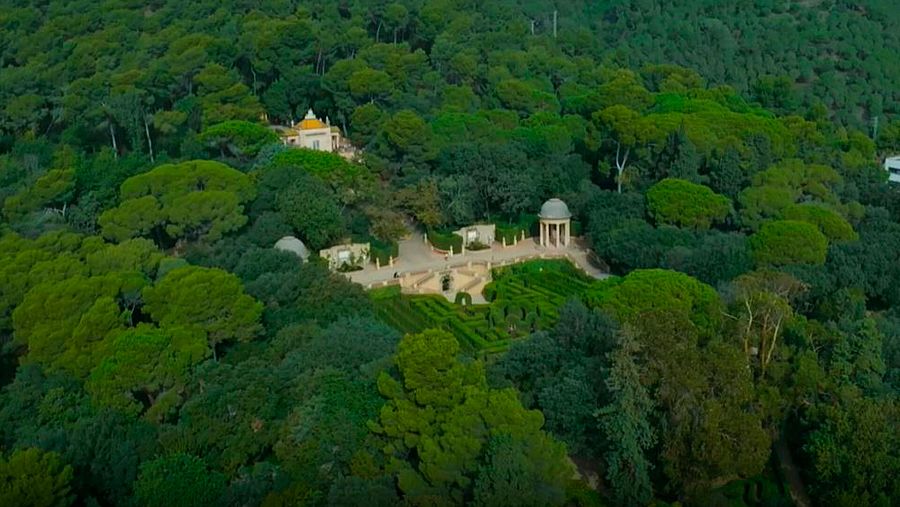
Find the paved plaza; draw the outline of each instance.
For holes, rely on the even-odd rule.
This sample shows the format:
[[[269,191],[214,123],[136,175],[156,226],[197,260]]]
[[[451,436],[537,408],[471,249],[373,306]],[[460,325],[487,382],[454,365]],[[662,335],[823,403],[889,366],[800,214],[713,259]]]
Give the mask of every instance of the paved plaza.
[[[413,232],[409,237],[399,242],[399,255],[393,266],[384,266],[379,269],[372,264],[367,265],[363,270],[346,273],[351,280],[366,287],[382,284],[404,274],[425,272],[465,266],[470,262],[484,263],[489,261],[492,265],[507,264],[538,258],[568,258],[588,275],[598,279],[609,276],[588,261],[589,250],[584,246],[581,240],[573,238],[567,247],[540,246],[536,238],[526,238],[515,245],[503,246],[495,242],[491,248],[477,251],[467,251],[463,254],[457,254],[451,257],[433,250],[420,232]]]

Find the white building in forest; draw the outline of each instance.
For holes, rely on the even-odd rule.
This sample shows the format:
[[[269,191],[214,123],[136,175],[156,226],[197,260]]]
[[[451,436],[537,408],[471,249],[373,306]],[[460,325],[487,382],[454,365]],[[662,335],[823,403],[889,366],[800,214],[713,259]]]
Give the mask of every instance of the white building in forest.
[[[900,156],[887,157],[884,163],[884,167],[887,172],[888,170],[889,178],[889,182],[896,183],[900,182]]]
[[[281,128],[280,132],[283,143],[287,146],[330,152],[338,152],[342,150],[343,139],[339,128],[331,125],[327,117],[324,122],[316,117],[311,108],[302,121],[295,124],[292,120],[290,128]]]

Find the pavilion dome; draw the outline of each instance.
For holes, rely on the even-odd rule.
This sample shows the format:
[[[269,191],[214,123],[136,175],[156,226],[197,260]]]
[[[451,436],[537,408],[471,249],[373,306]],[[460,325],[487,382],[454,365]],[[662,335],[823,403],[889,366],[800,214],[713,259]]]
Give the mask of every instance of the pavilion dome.
[[[312,109],[309,109],[304,119],[299,122],[298,127],[301,130],[320,129],[325,128],[329,128],[327,124],[318,119],[315,115]]]
[[[542,205],[539,217],[542,219],[558,220],[569,219],[572,215],[568,207],[565,202],[557,198],[551,198]]]
[[[277,241],[273,247],[277,250],[284,251],[292,253],[298,256],[304,263],[309,257],[310,253],[308,249],[301,240],[293,236],[285,236]]]

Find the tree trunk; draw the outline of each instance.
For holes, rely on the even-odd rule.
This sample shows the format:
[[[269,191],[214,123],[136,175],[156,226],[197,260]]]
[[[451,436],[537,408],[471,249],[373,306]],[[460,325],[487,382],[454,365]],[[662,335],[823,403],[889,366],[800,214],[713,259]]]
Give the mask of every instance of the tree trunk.
[[[109,118],[108,123],[112,146],[114,151],[114,155],[117,160],[118,154],[117,143],[115,135],[114,127],[113,122]]]
[[[382,26],[382,22],[380,20],[379,22],[376,31],[376,43],[379,43],[380,41],[379,39],[380,35],[380,31]]]
[[[622,194],[622,180],[624,172],[630,152],[630,148],[626,148],[624,155],[620,159],[621,145],[618,141],[617,144],[616,158],[617,178],[617,189],[618,193]]]
[[[152,140],[151,135],[150,137],[149,126],[146,117],[144,119],[144,127],[147,140],[148,144],[149,158],[150,156],[151,163],[155,162],[153,147]]]

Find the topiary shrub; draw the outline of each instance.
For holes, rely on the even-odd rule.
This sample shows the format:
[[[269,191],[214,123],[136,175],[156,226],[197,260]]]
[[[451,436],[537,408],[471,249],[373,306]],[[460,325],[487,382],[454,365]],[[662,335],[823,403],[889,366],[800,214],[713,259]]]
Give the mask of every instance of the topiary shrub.
[[[497,293],[497,287],[495,283],[487,284],[483,290],[483,295],[488,302],[492,302],[496,299]]]
[[[472,297],[469,293],[460,291],[456,294],[455,299],[455,304],[467,306],[472,305]]]

